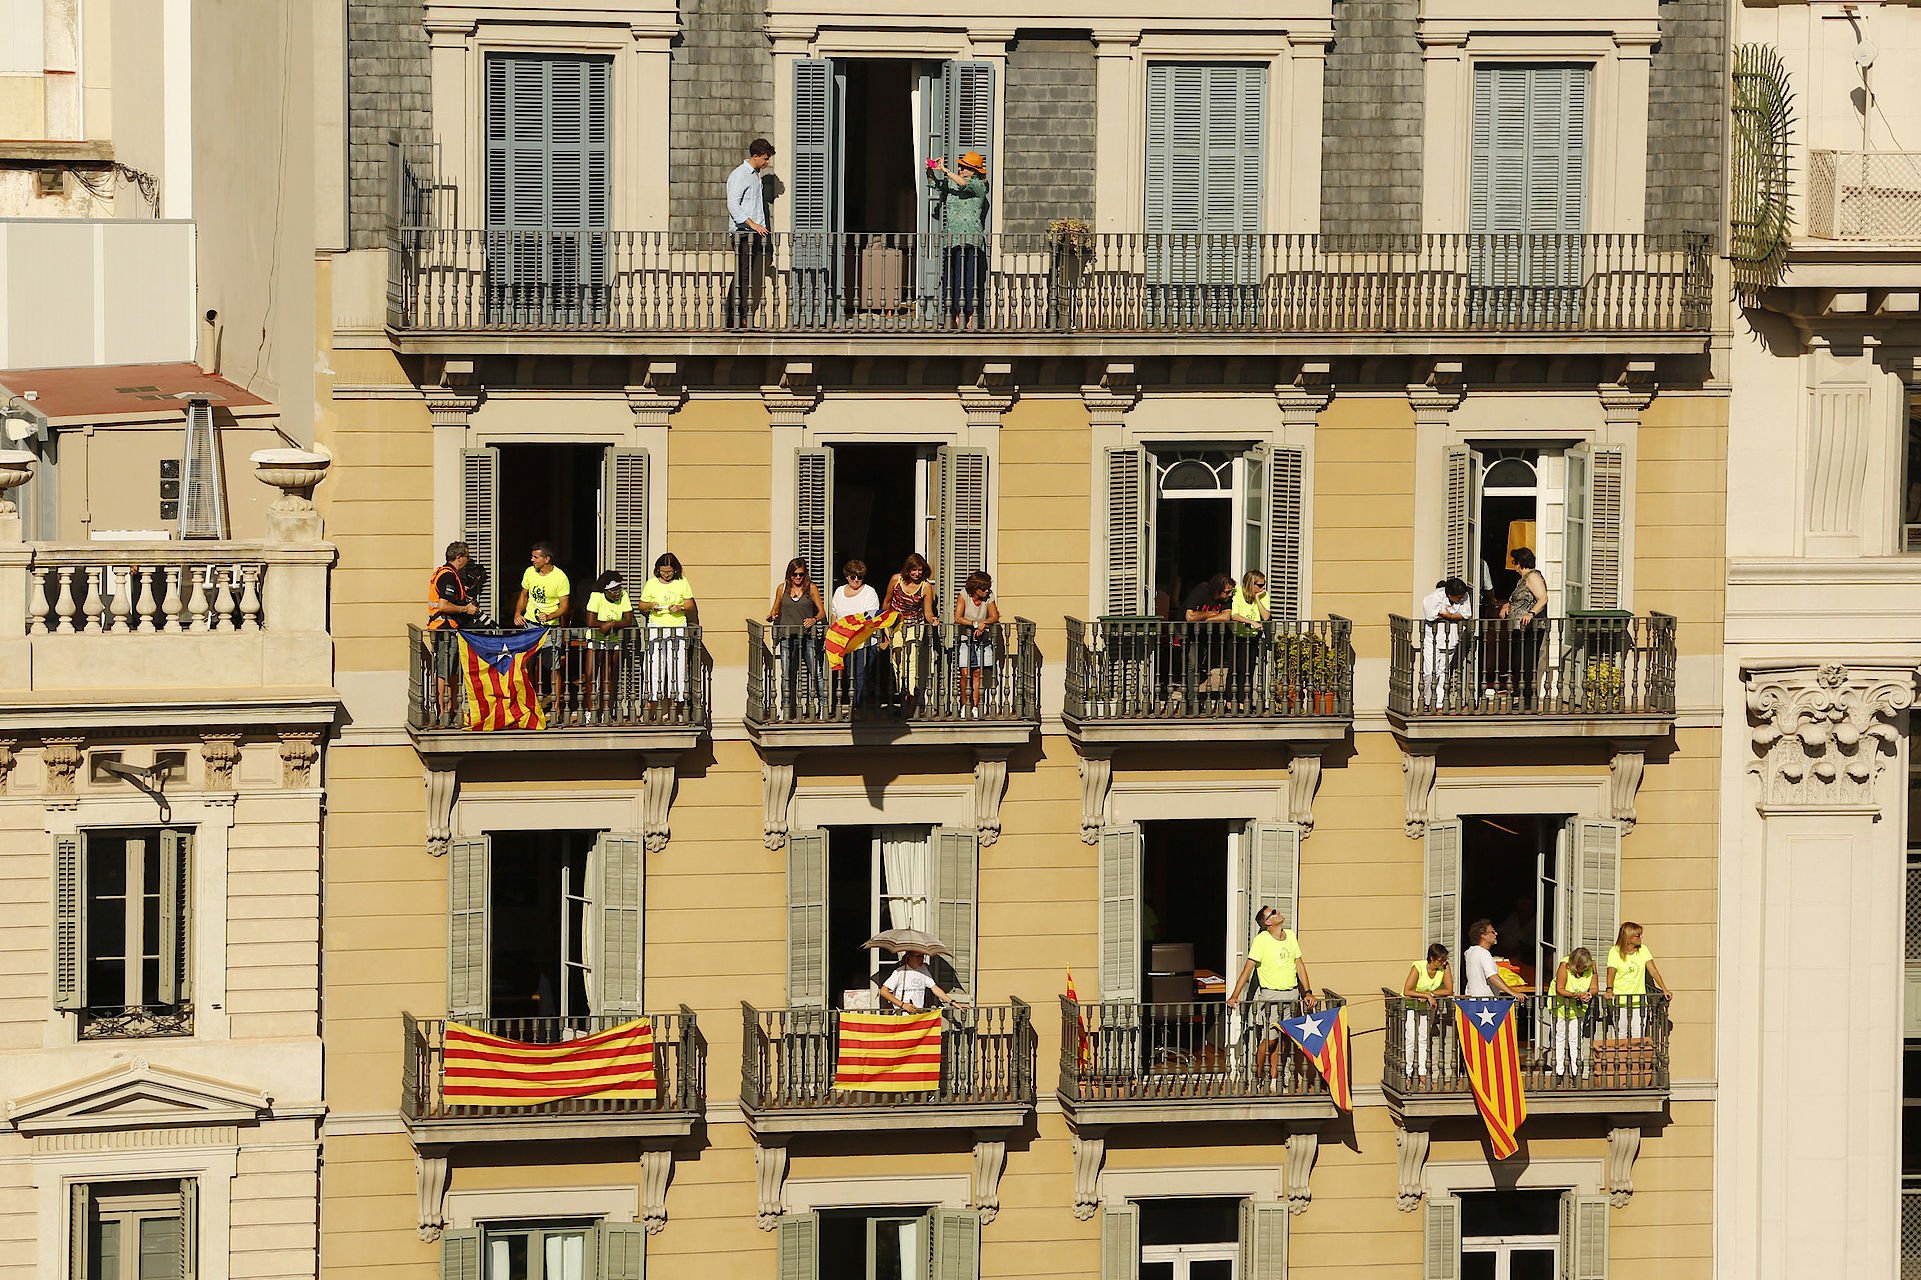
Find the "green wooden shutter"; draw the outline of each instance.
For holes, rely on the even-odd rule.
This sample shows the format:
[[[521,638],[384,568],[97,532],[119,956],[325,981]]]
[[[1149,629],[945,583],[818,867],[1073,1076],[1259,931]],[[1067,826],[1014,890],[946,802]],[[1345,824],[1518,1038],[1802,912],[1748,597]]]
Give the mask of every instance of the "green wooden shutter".
[[[1100,1280],[1138,1280],[1140,1272],[1139,1207],[1131,1201],[1105,1202],[1101,1207]]]
[[[450,1017],[461,1019],[485,1018],[488,1010],[490,849],[487,838],[453,841],[448,857],[449,887],[448,987],[447,996]]]
[[[1240,1280],[1286,1280],[1289,1213],[1286,1203],[1249,1200],[1240,1203],[1239,1241],[1241,1257]]]
[[[1529,122],[1527,145],[1527,231],[1547,238],[1530,264],[1533,284],[1571,290],[1581,283],[1581,247],[1578,239],[1585,228],[1586,179],[1588,166],[1588,108],[1589,68],[1579,66],[1553,66],[1528,69]]]
[[[1475,68],[1470,177],[1470,233],[1512,234],[1526,233],[1528,170],[1530,66],[1491,64]],[[1482,283],[1519,283],[1515,280],[1494,279]]]
[[[1251,284],[1257,270],[1265,155],[1265,68],[1254,64],[1193,64],[1151,63],[1148,72],[1145,180],[1150,284]]]
[[[1590,445],[1578,445],[1567,450],[1564,513],[1565,526],[1564,583],[1563,598],[1565,611],[1571,613],[1589,608],[1589,579],[1592,551],[1591,533],[1592,473],[1592,455]]]
[[[1298,900],[1300,829],[1293,823],[1257,822],[1249,824],[1253,854],[1252,863],[1253,911],[1264,905],[1280,909],[1291,928],[1299,929]]]
[[[68,1280],[93,1280],[89,1265],[89,1246],[92,1224],[92,1189],[88,1183],[76,1182],[69,1185],[69,1215],[67,1239]]]
[[[977,909],[980,844],[978,833],[972,829],[940,828],[933,832],[932,865],[934,885],[933,932],[952,951],[947,960],[962,991],[974,992],[976,983]]]
[[[1205,117],[1207,154],[1202,229],[1210,234],[1208,249],[1209,280],[1216,283],[1249,286],[1258,282],[1265,160],[1266,68],[1253,63],[1207,68]],[[1231,323],[1244,323],[1249,317],[1243,308],[1247,299],[1237,292],[1221,300],[1214,314]]]
[[[1589,68],[1584,66],[1484,65],[1476,68],[1470,175],[1470,231],[1512,238],[1487,241],[1477,254],[1476,283],[1486,286],[1528,286],[1571,291],[1581,283],[1581,234],[1584,230],[1587,173]],[[1534,295],[1527,300],[1530,315],[1572,319],[1571,296]],[[1542,313],[1542,305],[1557,309]]]
[[[1623,572],[1624,557],[1625,453],[1619,445],[1595,445],[1590,447],[1591,459],[1589,504],[1587,607],[1595,609],[1616,609],[1624,607]]]
[[[1263,568],[1267,576],[1271,617],[1281,620],[1298,620],[1303,616],[1306,548],[1304,451],[1296,447],[1276,446],[1270,450],[1267,466],[1268,496],[1266,505],[1267,527],[1267,557]]]
[[[979,1260],[981,1227],[979,1211],[968,1209],[934,1208],[927,1216],[930,1256],[929,1280],[979,1280]]]
[[[648,540],[650,508],[650,458],[646,448],[610,448],[603,463],[603,496],[604,512],[602,568],[621,573],[627,583],[643,583],[651,574]]]
[[[817,1213],[792,1214],[781,1216],[777,1230],[777,1280],[817,1280],[819,1268],[819,1218]]]
[[[1426,1200],[1424,1232],[1424,1261],[1423,1280],[1459,1280],[1461,1269],[1461,1202],[1457,1197],[1429,1195]]]
[[[987,569],[988,531],[988,457],[986,449],[940,446],[936,460],[938,516],[935,575],[939,597],[936,603],[937,617],[947,617],[966,577],[973,572]]]
[[[1479,526],[1483,469],[1483,459],[1478,451],[1464,445],[1449,445],[1446,452],[1444,555],[1443,576],[1458,577],[1468,584],[1475,598],[1492,585],[1482,580]]]
[[[1569,948],[1587,946],[1599,966],[1605,964],[1608,949],[1615,940],[1619,909],[1620,850],[1622,829],[1618,822],[1577,818],[1570,820],[1568,845],[1572,864],[1573,891],[1570,896],[1572,908]]]
[[[152,998],[161,1005],[173,1005],[190,998],[191,992],[192,833],[184,831],[163,830],[160,835],[159,938],[159,986]]]
[[[500,599],[506,575],[500,560],[498,542],[498,453],[492,448],[462,449],[462,485],[461,540],[468,544],[473,562],[487,571],[493,600],[475,601],[497,617],[507,612]]]
[[[444,1230],[441,1239],[440,1280],[483,1280],[482,1234],[480,1229]]]
[[[815,582],[820,584],[825,594],[833,589],[837,567],[831,563],[833,524],[833,455],[831,449],[798,449],[795,456],[797,497],[796,513],[795,556],[805,561]]]
[[[1424,852],[1425,874],[1424,948],[1438,942],[1448,948],[1451,955],[1458,956],[1461,947],[1460,892],[1460,873],[1462,842],[1462,825],[1459,819],[1427,823]]]
[[[601,1222],[597,1231],[597,1280],[645,1280],[646,1232],[642,1224]]]
[[[1590,1196],[1569,1192],[1562,1197],[1560,1208],[1560,1280],[1608,1280],[1608,1197]]]
[[[54,838],[55,883],[54,922],[55,946],[54,969],[54,1006],[62,1011],[85,1008],[86,875],[83,836],[61,835]]]
[[[978,151],[991,162],[994,154],[993,139],[995,96],[995,66],[991,61],[971,60],[950,60],[942,64],[945,153],[950,160],[969,151]]]
[[[642,1013],[642,979],[644,948],[644,844],[641,835],[609,832],[599,835],[594,848],[595,888],[592,909],[597,913],[596,954],[589,959],[595,976],[596,1014],[622,1015]]]
[[[180,1205],[178,1242],[179,1252],[178,1280],[195,1280],[198,1270],[198,1183],[191,1178],[180,1182]]]
[[[788,193],[795,268],[818,269],[828,266],[831,255],[827,235],[840,227],[839,199],[840,173],[837,76],[831,59],[799,59],[793,64],[792,85],[794,114],[791,169],[792,181]]]
[[[1103,829],[1100,838],[1101,862],[1101,908],[1100,921],[1101,1001],[1136,1002],[1140,1000],[1141,957],[1139,914],[1143,854],[1141,829],[1136,824]]]
[[[487,58],[486,144],[487,164],[486,218],[489,234],[492,305],[518,321],[578,322],[591,317],[604,302],[610,210],[610,131],[611,59],[563,54],[494,54]]]
[[[1135,446],[1105,449],[1106,553],[1103,612],[1108,615],[1134,616],[1147,613],[1151,552],[1150,513],[1152,509],[1153,469],[1145,447]]]
[[[828,960],[827,954],[828,858],[828,835],[824,829],[791,830],[787,838],[788,966],[788,1003],[794,1008],[825,1008],[827,1004]]]

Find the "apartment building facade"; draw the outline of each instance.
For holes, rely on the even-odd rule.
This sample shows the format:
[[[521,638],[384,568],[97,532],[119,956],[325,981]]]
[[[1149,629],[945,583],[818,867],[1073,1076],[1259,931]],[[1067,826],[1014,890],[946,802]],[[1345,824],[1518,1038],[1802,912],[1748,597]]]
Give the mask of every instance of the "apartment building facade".
[[[346,165],[316,284],[330,323],[316,428],[342,472],[318,497],[334,545],[333,619],[344,726],[329,755],[323,985],[328,1073],[321,1263],[327,1275],[808,1277],[1482,1275],[1708,1274],[1714,1267],[1717,924],[1722,773],[1726,342],[1717,265],[1726,31],[1711,5],[1622,3],[1573,15],[1397,3],[1131,10],[1096,23],[912,5],[348,2],[331,77],[353,90],[316,145]],[[1508,960],[1545,981],[1577,946],[1602,961],[1623,920],[1639,921],[1676,998],[1590,1022],[1557,1071],[1551,1004],[1528,1014],[1525,1159],[1493,1163],[1450,1041],[1424,1054],[1400,988],[1412,962],[1480,917],[1500,925]],[[694,631],[553,636],[541,729],[470,732],[422,589],[452,542],[488,572],[470,595],[493,619],[514,619],[532,544],[549,544],[577,610],[608,572],[636,590],[671,551],[699,601]],[[887,926],[929,929],[951,949],[939,973],[972,999],[949,1015],[940,1088],[884,1106],[831,1087],[835,1027],[889,966],[862,943]],[[551,1043],[650,1017],[661,1077],[653,1099],[483,1110],[449,1103],[441,1084],[450,1022]],[[1263,904],[1297,921],[1313,983],[1354,1025],[1356,1108],[1342,1114],[1307,1072],[1263,1080],[1223,995]],[[879,588],[912,552],[930,559],[940,618],[853,673],[823,675],[776,594],[793,559],[827,592],[860,559]],[[1273,620],[1249,634],[1183,618],[1197,587],[1254,569],[1266,575]],[[755,136],[773,142],[767,240],[736,236],[725,188]],[[959,226],[926,161],[981,155],[992,201],[985,227]],[[1513,592],[1527,548],[1545,579],[1544,625],[1519,635],[1486,607]],[[950,623],[973,571],[992,573],[999,638],[966,645]],[[1458,633],[1424,626],[1422,600],[1457,576],[1477,617]]]

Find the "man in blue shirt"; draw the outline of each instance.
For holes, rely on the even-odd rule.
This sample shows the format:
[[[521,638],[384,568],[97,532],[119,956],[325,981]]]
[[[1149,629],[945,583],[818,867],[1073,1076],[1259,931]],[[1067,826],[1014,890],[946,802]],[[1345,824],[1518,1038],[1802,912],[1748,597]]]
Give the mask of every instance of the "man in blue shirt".
[[[763,172],[774,156],[774,147],[765,138],[755,138],[750,144],[748,158],[728,175],[726,194],[729,226],[735,238],[736,274],[726,307],[728,326],[734,328],[748,327],[755,309],[758,279],[763,269],[768,241],[768,231]]]

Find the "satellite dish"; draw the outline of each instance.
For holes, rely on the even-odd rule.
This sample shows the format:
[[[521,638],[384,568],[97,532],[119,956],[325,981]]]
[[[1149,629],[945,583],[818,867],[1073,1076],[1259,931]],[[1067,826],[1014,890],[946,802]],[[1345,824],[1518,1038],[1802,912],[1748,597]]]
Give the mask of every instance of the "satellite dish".
[[[1874,64],[1879,52],[1878,47],[1870,41],[1864,39],[1856,45],[1854,59],[1859,67],[1864,70],[1870,69]]]

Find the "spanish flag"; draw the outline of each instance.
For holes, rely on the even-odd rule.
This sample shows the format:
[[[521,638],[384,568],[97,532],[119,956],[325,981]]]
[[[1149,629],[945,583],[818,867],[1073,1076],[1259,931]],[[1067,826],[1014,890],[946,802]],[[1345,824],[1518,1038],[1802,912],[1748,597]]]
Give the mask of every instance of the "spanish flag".
[[[634,1019],[594,1035],[550,1045],[525,1044],[450,1021],[445,1030],[442,1092],[448,1104],[481,1107],[519,1107],[584,1097],[653,1100],[657,1093],[654,1032],[649,1019]]]
[[[899,622],[899,612],[890,610],[876,615],[849,615],[833,623],[824,640],[829,669],[836,672],[843,668],[846,654],[857,650],[876,632],[889,630]]]
[[[1459,1043],[1476,1101],[1489,1133],[1490,1145],[1496,1159],[1505,1159],[1519,1150],[1515,1132],[1528,1116],[1519,1061],[1514,1000],[1502,998],[1463,998],[1455,999]]]
[[[547,725],[537,697],[532,658],[548,639],[548,628],[532,627],[506,636],[454,632],[460,645],[466,698],[465,728],[476,731],[509,729],[542,730]]]
[[[847,1012],[840,1013],[834,1087],[838,1090],[884,1092],[924,1092],[937,1090],[940,1083],[943,1017],[939,1010],[910,1016]]]

